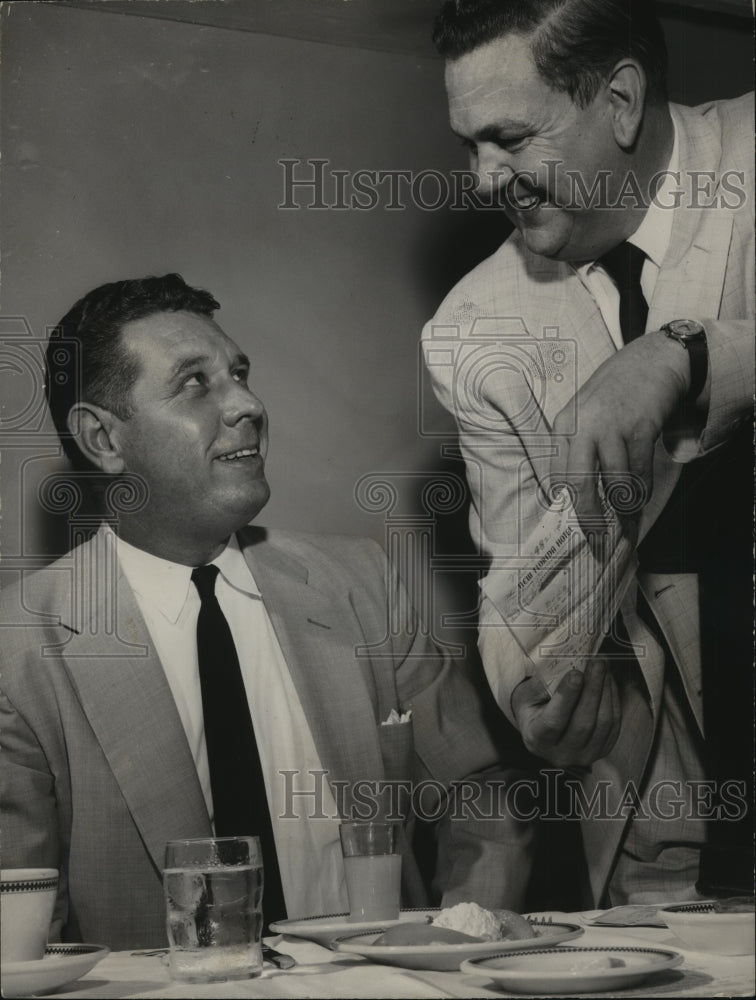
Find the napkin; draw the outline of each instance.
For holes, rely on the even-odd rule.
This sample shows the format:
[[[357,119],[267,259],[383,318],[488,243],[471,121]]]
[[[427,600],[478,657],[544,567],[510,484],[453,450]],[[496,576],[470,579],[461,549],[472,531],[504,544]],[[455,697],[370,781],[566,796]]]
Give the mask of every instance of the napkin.
[[[412,715],[412,710],[399,714],[396,709],[392,708],[387,719],[381,723],[381,726],[387,726],[407,723],[411,721]]]
[[[641,926],[666,927],[665,923],[658,915],[659,905],[653,905],[627,904],[606,910],[587,920],[592,924],[599,926],[603,925],[607,926],[622,927]]]

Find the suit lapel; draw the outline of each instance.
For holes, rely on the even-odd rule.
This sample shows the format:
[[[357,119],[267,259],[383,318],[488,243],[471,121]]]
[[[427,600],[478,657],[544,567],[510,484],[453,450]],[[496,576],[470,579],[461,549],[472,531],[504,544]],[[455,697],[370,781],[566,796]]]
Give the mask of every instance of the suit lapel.
[[[690,318],[702,320],[719,315],[733,223],[733,212],[713,205],[714,194],[707,198],[694,190],[695,178],[705,172],[717,177],[721,155],[721,145],[710,126],[700,114],[689,109],[671,106],[678,134],[682,199],[680,206],[675,210],[669,247],[650,303],[647,330],[656,330],[671,319]],[[680,466],[670,462],[665,450],[659,444],[655,455],[653,495],[643,512],[640,527],[641,540],[663,510],[679,478]]]
[[[72,633],[62,652],[69,673],[85,713],[156,867],[162,871],[165,842],[170,839],[211,835],[210,823],[190,749],[169,687],[132,592],[113,555],[107,552],[101,533],[74,553],[76,588],[79,592],[78,613],[62,616],[62,622]]]
[[[648,329],[655,330],[671,319],[717,317],[719,313],[733,223],[733,212],[713,204],[718,196],[712,183],[710,191],[695,190],[695,178],[709,174],[718,181],[721,156],[721,143],[708,122],[699,114],[688,109],[672,106],[672,112],[677,130],[680,152],[679,164],[683,197],[680,207],[675,210],[669,249],[659,276],[649,311]]]
[[[355,619],[347,607],[340,609],[333,598],[309,583],[309,571],[296,552],[296,540],[290,539],[291,553],[268,542],[261,530],[240,534],[242,549],[261,591],[264,604],[272,622],[308,722],[322,766],[329,772],[329,778],[351,783],[368,778],[375,779],[383,777],[383,767],[377,737],[369,738],[376,730],[377,697],[369,661],[355,659],[355,647],[365,640],[349,623]],[[351,799],[347,791],[346,804]]]

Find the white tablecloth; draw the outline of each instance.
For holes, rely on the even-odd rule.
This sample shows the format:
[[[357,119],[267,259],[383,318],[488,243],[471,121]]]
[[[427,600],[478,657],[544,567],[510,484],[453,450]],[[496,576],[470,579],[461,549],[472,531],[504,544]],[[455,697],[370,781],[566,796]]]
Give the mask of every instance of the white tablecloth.
[[[477,977],[451,972],[416,972],[375,965],[360,958],[335,953],[314,943],[288,937],[267,939],[277,949],[293,956],[299,964],[286,972],[267,966],[261,977],[252,980],[204,985],[174,983],[169,979],[166,956],[133,954],[125,952],[111,954],[86,976],[54,995],[76,1000],[88,998],[268,998],[409,998],[465,998],[514,996]],[[679,949],[686,959],[682,967],[662,973],[626,992],[589,994],[595,997],[714,997],[755,996],[754,956],[723,956],[686,950],[670,930],[653,928],[598,928],[586,926],[584,935],[568,943],[577,946],[629,946],[639,941]],[[581,922],[579,915],[561,915],[562,919]]]

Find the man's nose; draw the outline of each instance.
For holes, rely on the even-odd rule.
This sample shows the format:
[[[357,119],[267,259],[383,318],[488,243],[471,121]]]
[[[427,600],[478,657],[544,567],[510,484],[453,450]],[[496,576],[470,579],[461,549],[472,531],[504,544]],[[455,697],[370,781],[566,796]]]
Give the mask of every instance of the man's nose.
[[[224,395],[222,403],[222,413],[224,422],[229,426],[233,426],[241,420],[246,418],[254,421],[258,421],[265,416],[265,408],[262,402],[245,384],[233,382]]]
[[[499,147],[489,144],[482,143],[478,145],[476,171],[478,178],[477,191],[482,194],[494,193],[505,187],[514,175],[515,171],[509,161],[506,153]]]

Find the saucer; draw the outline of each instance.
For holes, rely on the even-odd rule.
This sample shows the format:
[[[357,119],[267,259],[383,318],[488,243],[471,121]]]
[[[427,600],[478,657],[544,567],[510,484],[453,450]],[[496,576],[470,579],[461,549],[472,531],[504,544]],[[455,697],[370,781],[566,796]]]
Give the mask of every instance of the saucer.
[[[49,944],[46,948],[44,958],[39,960],[5,963],[2,968],[2,988],[4,997],[23,997],[54,990],[83,976],[108,954],[110,949],[100,945],[76,944]]]
[[[556,994],[560,996],[621,990],[635,986],[654,974],[675,968],[683,963],[683,957],[679,952],[666,949],[638,947],[582,947],[567,946],[548,949],[527,951],[523,950],[472,959],[462,963],[461,972],[491,980],[499,987],[519,994]]]

